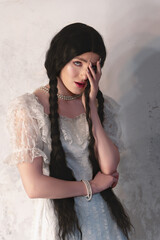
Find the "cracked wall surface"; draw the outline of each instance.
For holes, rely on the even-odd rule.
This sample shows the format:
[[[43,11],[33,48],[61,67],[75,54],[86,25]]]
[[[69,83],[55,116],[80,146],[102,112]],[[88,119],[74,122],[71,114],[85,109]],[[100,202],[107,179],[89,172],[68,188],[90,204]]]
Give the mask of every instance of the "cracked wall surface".
[[[16,168],[7,166],[2,162],[10,151],[9,138],[6,126],[6,112],[10,100],[26,92],[31,92],[38,87],[48,82],[44,67],[45,54],[52,36],[64,26],[73,22],[83,22],[96,28],[103,35],[107,50],[107,59],[103,71],[100,86],[104,93],[112,97],[121,105],[120,118],[123,133],[122,137],[127,149],[121,155],[121,161],[118,169],[120,174],[119,185],[114,189],[130,215],[135,231],[131,236],[131,240],[160,240],[160,234],[160,178],[160,73],[160,16],[160,0],[118,0],[84,1],[40,0],[36,1],[26,0],[0,0],[0,96],[0,123],[1,141],[0,184],[0,240],[22,239],[28,240],[31,220],[34,209],[32,204],[33,200],[28,199],[24,191]]]

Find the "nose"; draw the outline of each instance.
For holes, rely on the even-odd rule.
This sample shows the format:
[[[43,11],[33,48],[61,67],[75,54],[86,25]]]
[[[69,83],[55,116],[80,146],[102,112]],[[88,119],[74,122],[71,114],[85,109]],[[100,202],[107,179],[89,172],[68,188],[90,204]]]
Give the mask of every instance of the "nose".
[[[82,69],[80,74],[81,80],[85,81],[85,79],[86,81],[88,77],[87,76],[87,67],[86,67]]]

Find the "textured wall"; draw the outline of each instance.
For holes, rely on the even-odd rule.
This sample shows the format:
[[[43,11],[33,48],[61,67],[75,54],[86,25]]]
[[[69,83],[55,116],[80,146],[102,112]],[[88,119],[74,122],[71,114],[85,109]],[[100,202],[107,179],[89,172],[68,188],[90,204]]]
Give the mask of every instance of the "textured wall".
[[[64,26],[72,22],[80,21],[91,25],[101,32],[104,38],[108,52],[108,57],[103,72],[101,83],[103,92],[114,98],[122,105],[121,112],[121,120],[124,140],[126,144],[127,150],[121,157],[121,162],[119,167],[120,177],[119,184],[115,190],[128,210],[136,231],[132,236],[132,240],[160,240],[160,234],[160,193],[159,181],[160,171],[159,157],[160,149],[160,68],[160,16],[160,0],[120,0],[116,1],[108,0],[95,1],[87,0],[76,1],[48,0],[0,0],[0,97],[0,130],[1,134],[0,143],[1,147],[0,178],[0,240],[21,239],[28,240],[28,231],[32,210],[30,201],[23,201],[25,194],[20,191],[22,186],[18,179],[17,169],[6,167],[2,162],[5,157],[10,150],[8,146],[8,135],[5,125],[5,114],[9,100],[23,93],[32,91],[39,86],[45,84],[47,80],[43,66],[45,52],[53,35]]]

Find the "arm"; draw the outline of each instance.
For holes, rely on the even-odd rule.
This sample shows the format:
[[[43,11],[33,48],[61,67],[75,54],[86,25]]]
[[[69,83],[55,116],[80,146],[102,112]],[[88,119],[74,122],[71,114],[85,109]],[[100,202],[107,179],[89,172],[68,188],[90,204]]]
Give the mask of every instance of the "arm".
[[[116,171],[118,164],[120,160],[120,156],[118,148],[117,148],[107,135],[102,125],[101,124],[98,114],[96,105],[95,104],[91,104],[90,106],[91,112],[91,117],[93,125],[93,134],[95,138],[95,149],[99,163],[101,171],[106,174],[110,174]]]
[[[57,199],[73,197],[79,196],[83,196],[87,195],[87,192],[84,183],[80,181],[67,181],[54,178],[49,176],[43,175],[42,168],[43,164],[43,160],[42,157],[38,157],[34,159],[32,163],[26,162],[20,163],[17,165],[19,170],[24,187],[27,194],[30,198],[40,198]],[[93,180],[90,181],[91,186],[93,193],[94,194],[100,192],[116,183],[117,183],[118,179],[117,178],[117,174],[107,175],[100,173],[98,173]]]
[[[26,162],[20,163],[17,165],[19,170],[24,187],[27,194],[30,198],[48,198],[55,199],[72,197],[77,196],[83,196],[87,194],[86,191],[84,184],[80,181],[66,181],[54,178],[49,176],[43,175],[42,168],[43,164],[43,160],[42,157],[36,157],[32,163]]]
[[[120,156],[118,148],[116,147],[107,135],[101,124],[98,114],[97,109],[96,102],[96,98],[99,86],[99,81],[101,76],[101,72],[100,61],[98,61],[97,64],[97,72],[95,73],[91,66],[91,63],[89,66],[89,71],[87,71],[87,76],[89,80],[90,84],[90,91],[89,95],[90,101],[90,116],[92,120],[93,126],[93,134],[95,138],[95,150],[99,163],[101,171],[106,174],[110,174],[116,171],[118,164],[120,160]],[[85,108],[85,103],[84,99],[82,99],[84,106]]]
[[[83,182],[79,181],[66,181],[54,178],[49,176],[43,175],[43,161],[45,161],[42,156],[45,158],[46,156],[41,149],[43,148],[43,144],[39,127],[37,120],[32,116],[33,112],[28,106],[28,96],[24,95],[16,100],[11,106],[8,117],[9,122],[9,126],[13,147],[13,154],[10,160],[13,164],[17,164],[25,190],[30,198],[45,198],[52,199],[67,198],[77,196],[85,196],[87,193]],[[104,190],[113,185],[112,184],[117,182],[116,176],[112,175],[97,174],[97,176],[91,181],[91,185],[93,194]],[[41,110],[38,114],[41,115]],[[41,156],[41,157],[34,157],[36,156]],[[39,109],[36,110],[39,111]]]

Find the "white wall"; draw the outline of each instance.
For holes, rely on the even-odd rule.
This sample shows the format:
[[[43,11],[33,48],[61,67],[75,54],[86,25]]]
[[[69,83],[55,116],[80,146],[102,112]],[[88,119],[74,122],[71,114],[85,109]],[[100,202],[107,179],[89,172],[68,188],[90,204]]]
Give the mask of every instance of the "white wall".
[[[5,126],[5,113],[9,100],[26,92],[30,92],[48,82],[43,66],[45,54],[52,36],[67,24],[78,21],[86,23],[94,27],[103,35],[108,52],[108,57],[103,72],[102,80],[100,84],[103,89],[103,92],[114,98],[122,105],[121,114],[121,120],[123,132],[123,137],[128,150],[122,155],[119,169],[120,175],[119,185],[115,190],[127,208],[132,221],[135,227],[136,233],[132,236],[132,240],[156,240],[160,239],[159,219],[160,215],[160,189],[159,185],[160,167],[159,161],[160,145],[160,64],[160,0],[120,0],[116,1],[110,0],[102,0],[98,1],[88,0],[75,1],[71,0],[66,1],[58,0],[0,0],[0,104],[0,130],[1,134],[0,143],[1,147],[0,180],[0,189],[1,193],[0,200],[0,239],[6,240],[15,239],[21,239],[28,240],[27,229],[30,225],[30,215],[32,211],[30,204],[25,205],[23,201],[24,195],[20,191],[21,185],[18,179],[16,169],[4,166],[2,162],[9,150],[8,145],[8,135]]]

